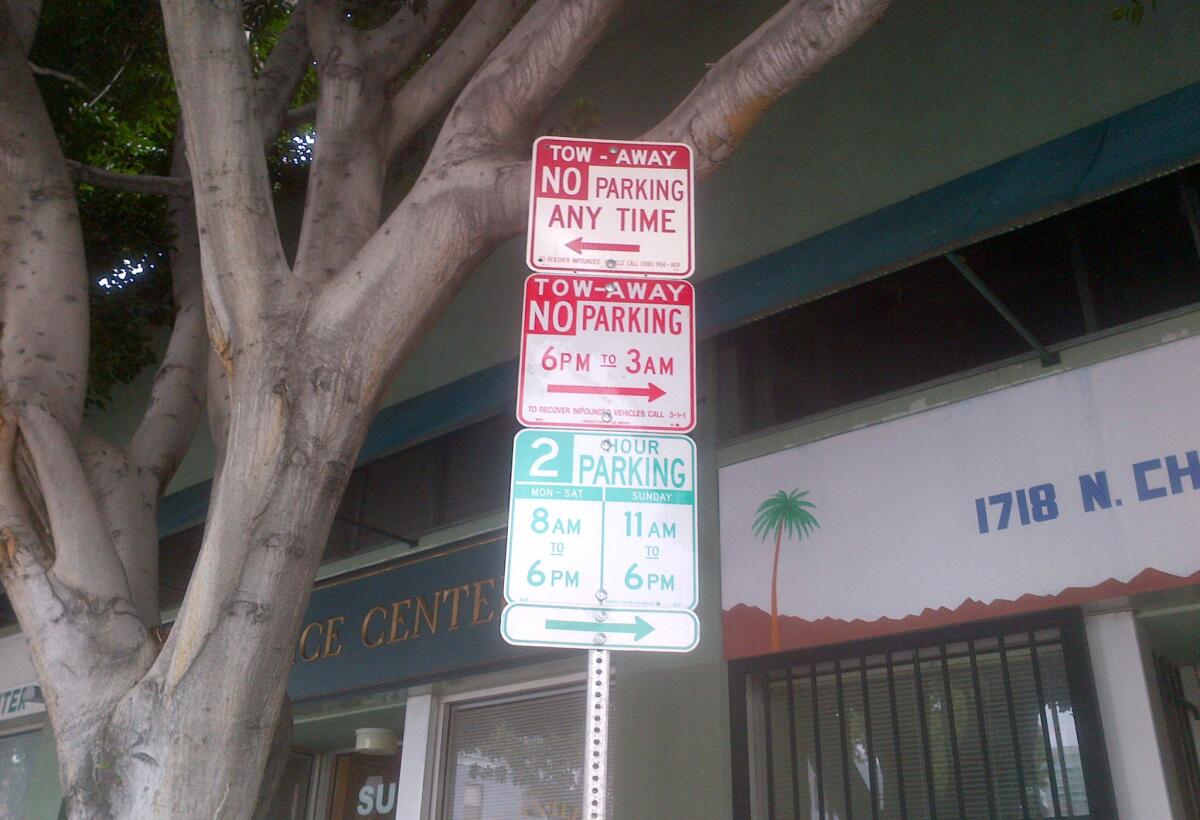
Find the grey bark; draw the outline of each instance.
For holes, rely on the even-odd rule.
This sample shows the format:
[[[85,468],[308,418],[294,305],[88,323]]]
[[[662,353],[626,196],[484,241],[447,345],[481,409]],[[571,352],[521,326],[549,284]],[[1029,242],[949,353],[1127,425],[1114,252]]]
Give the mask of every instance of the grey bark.
[[[539,0],[513,25],[523,5],[513,0],[480,0],[434,56],[416,66],[445,2],[431,2],[425,18],[404,10],[372,33],[347,29],[330,1],[318,0],[297,13],[258,80],[252,76],[238,4],[164,0],[164,23],[186,131],[187,170],[178,163],[171,175],[192,180],[192,197],[170,189],[180,242],[173,255],[179,309],[175,329],[144,420],[127,448],[99,440],[81,422],[88,335],[85,272],[70,179],[24,58],[32,29],[8,25],[11,0],[0,4],[0,264],[4,264],[0,311],[0,573],[32,650],[58,743],[69,817],[250,817],[275,776],[286,740],[281,710],[294,642],[340,496],[390,378],[484,256],[524,225],[528,143],[543,112],[619,11],[618,0]],[[687,140],[696,146],[704,172],[720,164],[770,102],[850,44],[885,4],[867,1],[791,3],[727,57],[649,137]],[[164,644],[159,645],[154,518],[159,498],[183,454],[206,392],[219,459],[201,552],[178,617]],[[290,267],[282,254],[262,146],[279,130],[310,55],[316,58],[322,91],[316,109],[318,140],[297,261]],[[451,106],[420,178],[393,211],[382,213],[383,179],[392,157],[447,105]]]
[[[117,172],[84,164],[73,160],[66,160],[71,177],[74,181],[88,183],[103,187],[131,192],[167,196],[190,195],[190,185],[187,179],[174,176],[167,177]]]

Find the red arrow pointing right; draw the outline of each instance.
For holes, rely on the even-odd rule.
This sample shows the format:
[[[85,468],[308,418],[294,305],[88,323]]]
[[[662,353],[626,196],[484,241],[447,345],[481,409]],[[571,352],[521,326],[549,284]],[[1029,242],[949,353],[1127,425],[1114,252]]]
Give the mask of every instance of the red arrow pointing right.
[[[552,384],[547,386],[547,392],[556,393],[603,395],[644,396],[650,404],[667,393],[651,382],[645,388],[629,387],[612,387],[581,385]]]
[[[577,254],[581,254],[585,250],[595,250],[621,252],[640,252],[640,245],[632,244],[605,243],[595,242],[585,242],[581,236],[576,239],[566,243],[566,246]]]

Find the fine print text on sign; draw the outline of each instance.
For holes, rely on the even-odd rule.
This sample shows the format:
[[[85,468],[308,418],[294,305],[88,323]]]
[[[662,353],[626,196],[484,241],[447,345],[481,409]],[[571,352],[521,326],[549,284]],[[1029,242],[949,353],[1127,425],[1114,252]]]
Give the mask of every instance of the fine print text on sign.
[[[698,594],[695,506],[695,447],[683,436],[657,436],[529,429],[520,431],[515,439],[505,583],[506,613],[501,634],[511,643],[524,644],[688,651],[698,642],[698,623],[692,613]]]
[[[636,273],[670,277],[688,277],[694,272],[693,206],[693,161],[690,147],[683,144],[593,140],[543,136],[534,142],[529,225],[527,244],[527,265],[534,271],[607,273],[620,275]]]
[[[517,415],[523,425],[535,426],[686,432],[695,426],[694,348],[695,344],[694,289],[685,281],[534,274],[527,279],[525,289]]]

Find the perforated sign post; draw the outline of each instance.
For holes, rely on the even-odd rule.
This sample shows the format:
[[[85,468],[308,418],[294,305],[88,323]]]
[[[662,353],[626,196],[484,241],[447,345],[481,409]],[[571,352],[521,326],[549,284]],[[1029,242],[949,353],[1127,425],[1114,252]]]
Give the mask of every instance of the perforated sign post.
[[[656,432],[689,432],[695,425],[695,344],[694,289],[687,281],[532,274],[525,282],[517,416],[523,425]]]
[[[534,144],[526,263],[533,271],[595,273],[621,275],[636,273],[667,277],[688,277],[694,272],[693,165],[691,149],[686,144],[595,140],[559,137],[540,137]]]
[[[506,605],[500,631],[510,644],[651,651],[691,651],[699,641],[699,623],[693,611],[698,595],[695,496],[695,446],[687,437],[527,429],[519,432],[514,440],[514,461],[505,580]]]

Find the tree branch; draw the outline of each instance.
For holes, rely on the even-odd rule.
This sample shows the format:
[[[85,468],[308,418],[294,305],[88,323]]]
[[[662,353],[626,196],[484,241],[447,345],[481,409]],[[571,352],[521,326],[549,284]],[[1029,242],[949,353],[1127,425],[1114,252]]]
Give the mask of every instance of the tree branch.
[[[356,253],[379,226],[386,169],[382,135],[387,88],[392,78],[420,53],[421,48],[435,32],[439,17],[449,4],[449,0],[432,1],[422,18],[403,8],[385,26],[370,32],[359,32],[346,24],[337,0],[314,0],[310,25],[310,37],[321,85],[317,108],[317,142],[309,173],[306,204],[294,268],[298,276],[309,282],[326,282]]]
[[[8,4],[0,3],[0,148],[0,344],[0,387],[11,404],[27,403],[46,408],[73,437],[82,419],[88,359],[88,300],[86,268],[74,192],[58,142],[8,14]]]
[[[191,189],[190,182],[186,177],[172,176],[161,176],[127,173],[94,167],[74,160],[67,159],[66,163],[72,179],[78,183],[86,183],[111,189],[143,194],[167,196],[190,195]]]
[[[430,42],[445,14],[453,4],[453,0],[429,0],[420,14],[415,13],[412,6],[403,6],[385,23],[362,34],[361,48],[371,70],[377,73],[382,83],[386,86],[394,82],[410,65]]]
[[[525,152],[538,118],[569,79],[619,10],[622,0],[539,0],[494,50],[459,97],[438,138],[427,167],[434,169],[475,158],[487,153],[506,156]]]
[[[443,44],[416,73],[391,99],[388,107],[389,119],[385,141],[385,164],[389,165],[436,113],[447,105],[505,34],[524,5],[523,0],[479,0]]]
[[[235,327],[217,327],[218,334],[226,340],[248,342],[271,330],[261,319],[271,304],[291,298],[291,279],[278,233],[271,188],[262,146],[262,130],[255,116],[255,95],[239,4],[192,3],[187,0],[163,0],[163,13],[172,66],[182,111],[195,198],[206,289],[213,291],[211,300],[218,314],[227,311]]]
[[[209,355],[206,370],[206,404],[210,433],[214,445],[215,453],[213,475],[214,485],[220,476],[224,460],[229,432],[231,409],[231,398],[228,374],[221,357],[213,350]]]
[[[130,445],[130,462],[137,472],[143,499],[156,505],[189,446],[204,402],[209,346],[201,288],[201,259],[194,204],[189,196],[175,196],[170,201],[170,216],[176,230],[175,241],[170,250],[173,291],[176,314],[170,341],[156,376],[149,404]],[[187,171],[181,143],[178,139],[172,171]]]
[[[891,0],[862,0],[828,3],[793,0],[711,68],[684,101],[660,123],[641,136],[641,140],[688,143],[695,151],[697,176],[703,178],[727,158],[773,102],[847,48],[881,16]],[[515,235],[527,228],[530,162],[525,161],[504,166],[504,173],[497,176],[497,197],[492,212],[500,239]]]
[[[124,59],[121,65],[106,85],[88,102],[84,104],[83,108],[90,108],[100,101],[111,89],[129,64],[130,55],[132,54],[133,46],[129,45],[125,48]]]
[[[7,3],[10,20],[4,21],[4,10],[0,10],[0,22],[5,22],[6,26],[10,25],[20,46],[22,55],[27,55],[32,47],[41,14],[42,0],[0,0],[0,6]]]
[[[748,132],[777,99],[845,50],[881,16],[891,0],[793,0],[720,60],[671,114],[641,138],[650,141],[684,142],[694,147],[697,176],[704,177],[729,157]]]
[[[98,436],[85,425],[81,432],[79,450],[81,464],[104,524],[103,532],[107,534],[123,569],[129,592],[129,603],[147,629],[158,625],[160,621],[158,575],[157,497],[146,497],[142,486],[144,482],[122,449]]]
[[[255,85],[256,110],[261,127],[263,142],[269,142],[284,127],[285,115],[311,62],[311,52],[309,44],[307,0],[298,0],[291,13],[286,27],[279,37],[257,78]]]
[[[317,107],[315,102],[305,104],[289,110],[283,115],[281,126],[281,130],[291,133],[296,130],[299,126],[311,123],[315,120],[316,116]]]
[[[47,534],[30,505],[18,468],[19,428],[16,414],[8,407],[0,408],[0,579],[15,610],[47,702],[59,744],[59,770],[72,782],[92,762],[94,736],[106,722],[109,709],[150,665],[154,652],[145,627],[122,596],[109,596],[105,584],[89,578],[85,587],[71,587],[58,574],[58,562]]]
[[[309,171],[304,212],[294,265],[298,276],[313,283],[328,280],[378,227],[385,170],[376,133],[384,101],[383,85],[368,67],[362,48],[363,35],[345,23],[338,0],[314,0],[311,11],[310,38],[321,88],[317,103],[317,141]]]
[[[130,601],[130,593],[124,570],[109,537],[109,532],[69,433],[55,418],[39,408],[25,406],[14,408],[22,436],[27,443],[48,517],[55,553],[54,574],[58,580],[72,588],[104,600],[115,598]]]
[[[31,61],[28,62],[29,67],[34,75],[51,77],[68,83],[77,87],[82,90],[90,96],[94,93],[90,88],[81,81],[72,75],[54,69],[42,67],[35,64]]]

